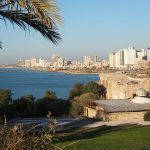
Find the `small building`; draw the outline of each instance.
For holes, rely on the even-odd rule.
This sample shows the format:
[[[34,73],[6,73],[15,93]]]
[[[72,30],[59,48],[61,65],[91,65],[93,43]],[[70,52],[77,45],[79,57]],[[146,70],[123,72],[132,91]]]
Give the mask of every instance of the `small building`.
[[[144,115],[149,111],[150,111],[150,98],[147,97],[147,93],[143,88],[142,90],[141,88],[137,90],[136,95],[133,99],[124,99],[106,100],[96,100],[92,102],[89,106],[84,108],[84,115],[89,117],[92,118],[100,119],[106,121],[119,121],[123,120],[140,119],[144,119]]]

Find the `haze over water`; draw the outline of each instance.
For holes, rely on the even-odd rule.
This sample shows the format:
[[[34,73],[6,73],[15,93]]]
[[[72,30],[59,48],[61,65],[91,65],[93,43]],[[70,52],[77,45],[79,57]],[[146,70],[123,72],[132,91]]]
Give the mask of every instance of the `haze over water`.
[[[69,93],[69,90],[77,83],[86,83],[90,81],[99,81],[99,76],[97,75],[82,75],[68,74],[55,72],[35,71],[30,70],[14,69],[0,69],[0,88],[8,89],[12,90],[13,96],[14,99],[19,97],[25,95],[31,94],[37,98],[43,97],[46,91],[49,90],[56,92],[57,96],[60,98],[67,98]]]

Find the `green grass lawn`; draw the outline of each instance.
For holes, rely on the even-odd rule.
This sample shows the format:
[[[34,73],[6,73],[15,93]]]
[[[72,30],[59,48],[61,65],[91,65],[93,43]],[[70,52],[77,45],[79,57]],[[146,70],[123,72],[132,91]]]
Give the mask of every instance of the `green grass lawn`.
[[[113,127],[105,126],[94,128],[87,128],[77,129],[63,133],[60,133],[56,135],[56,137],[59,141],[58,140],[59,144],[55,143],[55,145],[57,145],[62,148],[64,146],[71,144],[71,145],[63,149],[68,150],[150,150],[150,126],[141,127],[136,125],[124,125],[126,126],[117,127]]]

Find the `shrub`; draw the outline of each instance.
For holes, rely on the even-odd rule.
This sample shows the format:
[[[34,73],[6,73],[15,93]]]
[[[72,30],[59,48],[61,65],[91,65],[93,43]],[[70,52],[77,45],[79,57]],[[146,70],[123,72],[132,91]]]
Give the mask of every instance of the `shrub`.
[[[72,87],[72,91],[71,89],[69,93],[69,98],[75,98],[73,97],[80,96],[82,94],[83,94],[84,85],[79,83],[77,84],[75,84],[73,88]]]
[[[11,90],[7,89],[0,89],[0,107],[2,107],[8,105],[11,101],[12,103],[12,95]]]
[[[70,111],[70,115],[74,117],[76,117],[80,115],[82,115],[83,111],[83,107],[76,102],[74,101],[72,101],[71,104]]]
[[[150,121],[150,112],[147,112],[144,116],[144,121]]]
[[[50,113],[49,111],[47,116],[49,121],[48,126],[43,128],[45,130],[41,130],[44,132],[40,132],[38,129],[38,133],[37,131],[35,135],[35,132],[31,130],[35,129],[34,128],[28,129],[24,129],[23,127],[19,126],[8,127],[6,123],[6,117],[4,123],[5,124],[0,124],[0,150],[38,150],[52,150],[56,149],[52,144],[53,135],[49,132],[55,133],[55,130],[57,126],[57,120],[52,117],[51,112]]]

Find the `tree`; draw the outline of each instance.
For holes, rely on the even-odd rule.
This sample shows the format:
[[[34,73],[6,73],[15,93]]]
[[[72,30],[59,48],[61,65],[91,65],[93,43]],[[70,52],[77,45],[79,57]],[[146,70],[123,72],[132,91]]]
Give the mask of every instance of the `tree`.
[[[50,107],[52,104],[53,103],[58,101],[56,100],[58,100],[56,95],[55,92],[51,91],[47,91],[44,96],[43,98],[38,99],[35,103],[35,112],[37,116],[45,116],[49,110],[50,111],[53,113],[50,109]]]
[[[61,40],[61,38],[59,34],[56,30],[57,29],[57,25],[55,24],[61,23],[61,18],[59,14],[59,10],[57,6],[56,5],[55,0],[10,0],[1,0],[0,3],[0,20],[3,20],[6,24],[6,19],[10,21],[13,24],[15,24],[22,28],[22,29],[26,30],[30,29],[27,27],[30,27],[40,32],[43,36],[47,38],[52,42],[56,44],[57,42]]]
[[[11,90],[7,89],[0,89],[0,107],[2,107],[8,105],[12,100],[12,95]]]
[[[74,102],[75,100],[79,105],[85,107],[83,106],[87,106],[94,100],[100,99],[99,98],[99,96],[93,93],[85,93],[80,96],[74,98]]]
[[[26,95],[28,96],[23,96],[14,101],[13,102],[13,106],[16,114],[14,114],[18,117],[30,117],[32,116],[34,112],[32,111],[34,111],[34,107],[35,97],[34,97],[31,95]]]
[[[52,91],[48,90],[50,91],[46,91],[44,98],[53,99],[57,99],[56,93]]]
[[[69,93],[69,98],[75,98],[73,97],[80,96],[82,94],[83,94],[84,85],[79,83],[77,84],[75,84],[73,88],[72,87],[72,91],[71,89]]]
[[[92,93],[85,93],[81,95],[76,97],[72,100],[71,99],[71,103],[70,112],[71,116],[75,117],[83,114],[84,108],[85,106],[89,106],[90,103],[94,100],[98,99],[99,97],[96,95]]]
[[[70,111],[70,115],[74,117],[76,117],[82,114],[83,112],[83,107],[76,102],[74,101],[72,101],[71,104]]]
[[[90,92],[95,94],[102,98],[105,98],[106,96],[106,89],[103,85],[99,85],[98,83],[92,81],[88,83],[84,86],[84,93],[89,93]]]

